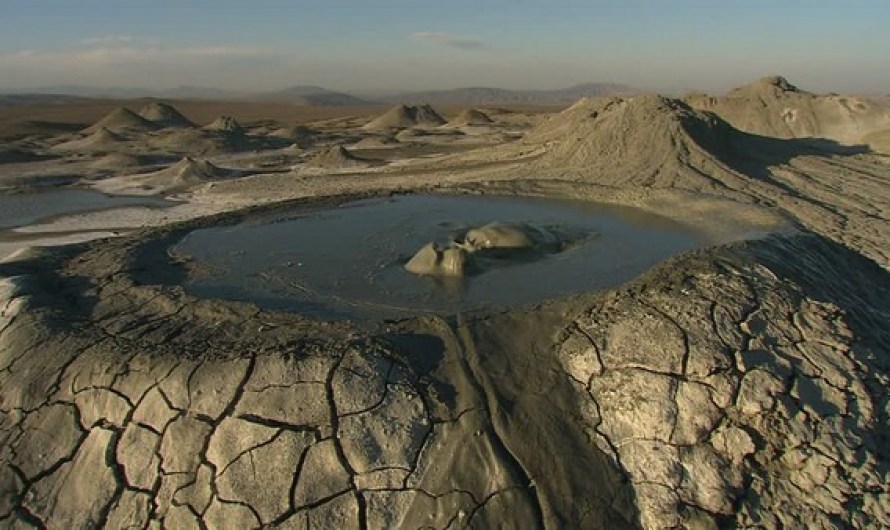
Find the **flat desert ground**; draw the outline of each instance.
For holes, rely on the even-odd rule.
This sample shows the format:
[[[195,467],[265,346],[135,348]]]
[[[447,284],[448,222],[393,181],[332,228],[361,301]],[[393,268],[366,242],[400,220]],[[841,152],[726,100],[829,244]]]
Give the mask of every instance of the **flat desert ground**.
[[[890,110],[885,101],[808,91],[771,76],[722,95],[692,94],[677,98],[651,94],[583,99],[568,107],[316,107],[205,101],[89,101],[0,107],[0,199],[13,206],[33,199],[46,214],[14,218],[6,205],[0,242],[0,528],[556,529],[561,528],[890,528]],[[298,240],[275,230],[356,214],[370,204],[393,209],[412,196],[417,200],[532,201],[598,205],[643,234],[652,218],[697,242],[613,284],[592,288],[606,263],[618,272],[629,267],[606,232],[566,243],[542,229],[522,228],[535,245],[557,254],[526,254],[470,278],[437,278],[455,255],[479,265],[496,242],[479,240],[460,213],[446,221],[461,237],[426,252],[431,277],[411,275],[400,266],[411,254],[369,265],[351,276],[330,264],[331,290],[271,281],[325,269],[299,256],[334,247],[352,234],[319,228]],[[499,302],[450,312],[397,303],[363,306],[334,293],[357,280],[428,286],[466,296],[530,265],[568,260],[581,240],[602,257],[576,269],[580,284],[569,292],[518,303]],[[356,256],[384,255],[419,229],[410,220],[397,229],[345,248]],[[562,280],[542,273],[522,276],[490,293],[497,301]],[[201,292],[195,285],[227,275],[238,285]],[[281,276],[240,271],[250,261]],[[72,192],[87,206],[69,212]],[[249,250],[232,251],[239,236]],[[657,237],[638,247],[655,251]]]

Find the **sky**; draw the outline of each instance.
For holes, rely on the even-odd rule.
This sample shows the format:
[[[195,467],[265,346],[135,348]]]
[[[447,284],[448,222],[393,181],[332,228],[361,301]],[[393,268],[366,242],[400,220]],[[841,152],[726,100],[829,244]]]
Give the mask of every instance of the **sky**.
[[[0,91],[67,84],[107,87],[169,88],[184,85],[253,91],[272,90],[294,85],[314,85],[360,93],[481,86],[512,88],[560,88],[583,82],[619,82],[650,90],[673,91],[692,89],[720,92],[766,75],[781,74],[800,87],[816,91],[890,93],[890,0],[548,0],[193,0],[0,0]]]

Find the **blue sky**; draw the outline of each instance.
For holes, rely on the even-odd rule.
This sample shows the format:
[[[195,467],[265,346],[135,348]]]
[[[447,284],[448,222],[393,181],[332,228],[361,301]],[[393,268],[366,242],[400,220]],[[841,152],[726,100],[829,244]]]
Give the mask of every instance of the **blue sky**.
[[[0,0],[0,89],[71,83],[101,86],[165,88],[185,84],[249,90],[273,89],[298,84],[317,84],[341,90],[366,91],[483,86],[523,88],[555,88],[588,81],[623,82],[649,89],[674,90],[693,88],[718,91],[778,72],[801,86],[815,90],[890,92],[890,0],[757,0],[737,1],[659,0],[548,1],[499,0],[326,0],[322,1],[242,0]]]

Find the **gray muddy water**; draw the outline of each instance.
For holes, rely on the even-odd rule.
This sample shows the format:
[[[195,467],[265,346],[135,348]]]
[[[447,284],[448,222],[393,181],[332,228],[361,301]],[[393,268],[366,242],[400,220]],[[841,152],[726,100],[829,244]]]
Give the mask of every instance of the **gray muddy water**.
[[[194,275],[186,282],[186,289],[197,296],[249,301],[265,308],[290,310],[321,318],[386,319],[428,312],[445,314],[504,308],[582,292],[613,287],[632,279],[668,257],[705,245],[705,239],[691,229],[639,210],[581,202],[531,198],[475,196],[411,195],[361,200],[321,210],[296,210],[258,218],[242,224],[195,230],[170,251],[197,263],[202,273]],[[496,264],[467,277],[447,278],[413,275],[403,266],[421,246],[433,241],[446,241],[473,227],[492,222],[522,223],[552,227],[575,236],[557,252],[500,257]]]
[[[62,189],[49,191],[8,195],[0,195],[0,230],[18,227],[61,215],[132,206],[141,206],[158,207],[173,206],[174,202],[154,197],[120,196],[113,196],[85,189]]]

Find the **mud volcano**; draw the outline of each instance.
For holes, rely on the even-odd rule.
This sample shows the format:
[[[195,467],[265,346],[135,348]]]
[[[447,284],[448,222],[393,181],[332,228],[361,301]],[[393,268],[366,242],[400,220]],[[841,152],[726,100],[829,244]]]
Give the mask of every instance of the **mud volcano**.
[[[631,279],[670,256],[699,246],[703,239],[679,225],[636,210],[570,201],[498,197],[414,195],[360,200],[327,209],[291,211],[239,224],[198,230],[185,237],[171,252],[196,264],[185,287],[197,296],[251,301],[265,308],[286,309],[321,318],[379,319],[425,313],[449,313],[498,309],[618,285]],[[441,264],[449,256],[463,256],[459,272]]]

